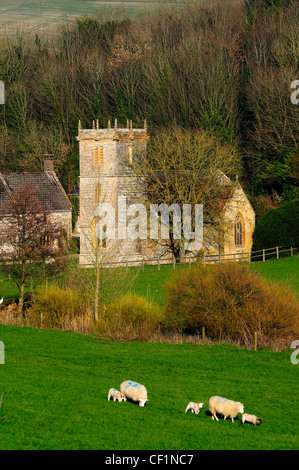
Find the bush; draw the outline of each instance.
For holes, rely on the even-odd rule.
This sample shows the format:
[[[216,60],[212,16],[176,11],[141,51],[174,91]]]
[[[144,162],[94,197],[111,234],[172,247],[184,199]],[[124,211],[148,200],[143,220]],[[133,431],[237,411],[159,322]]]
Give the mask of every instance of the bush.
[[[243,344],[252,344],[254,333],[258,332],[260,340],[265,344],[270,341],[278,339],[299,337],[299,302],[295,295],[287,286],[277,283],[270,283],[257,274],[249,271],[248,267],[237,263],[230,263],[205,268],[195,267],[180,271],[166,287],[167,293],[167,299],[165,309],[165,319],[163,325],[166,330],[199,334],[204,326],[207,337],[214,340],[220,340],[237,341]]]
[[[94,319],[94,314],[89,302],[88,296],[83,296],[80,290],[73,287],[59,287],[52,284],[48,289],[37,294],[30,309],[28,309],[25,321],[26,325],[48,329],[54,328],[73,331],[90,334],[97,334],[118,340],[151,340],[156,338],[159,331],[159,326],[162,319],[162,314],[160,308],[145,299],[136,295],[128,294],[106,305],[101,305],[101,310],[98,321]]]
[[[256,251],[277,246],[298,247],[299,245],[299,199],[285,204],[279,208],[270,210],[263,216],[261,218],[255,229],[253,236],[253,246],[252,250]]]
[[[147,301],[144,297],[138,296],[134,294],[128,294],[123,297],[109,304],[104,308],[100,317],[95,326],[96,331],[104,335],[112,337],[119,340],[150,340],[157,333],[162,317],[161,311],[159,307],[152,303]]]
[[[69,287],[63,288],[53,285],[34,296],[33,304],[26,316],[28,323],[34,326],[46,328],[65,328],[66,323],[85,314],[86,310],[86,306],[79,291]]]

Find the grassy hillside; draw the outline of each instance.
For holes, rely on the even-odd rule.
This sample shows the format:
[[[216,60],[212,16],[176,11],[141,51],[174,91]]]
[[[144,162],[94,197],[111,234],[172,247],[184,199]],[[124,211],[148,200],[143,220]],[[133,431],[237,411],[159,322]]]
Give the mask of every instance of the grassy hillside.
[[[98,11],[106,11],[113,15],[113,9],[118,8],[118,15],[121,13],[120,8],[128,15],[134,15],[142,9],[150,8],[153,4],[157,3],[157,0],[140,0],[136,1],[132,0],[121,0],[117,1],[111,0],[96,1],[80,0],[66,0],[46,2],[42,2],[35,0],[26,1],[22,0],[9,1],[1,2],[0,11],[0,32],[13,31],[18,28],[26,32],[42,30],[63,23],[73,20],[75,17],[83,15],[90,15]]]
[[[0,338],[6,345],[6,365],[0,365],[0,392],[4,391],[3,405],[0,414],[0,449],[247,449],[298,449],[297,422],[295,410],[298,390],[299,367],[291,363],[289,353],[275,353],[265,350],[256,351],[242,350],[230,345],[203,346],[186,344],[182,345],[166,344],[100,342],[91,337],[67,332],[38,330],[5,326],[0,326]],[[255,428],[248,424],[242,425],[240,417],[233,424],[230,420],[214,422],[208,412],[208,398],[216,394],[243,402],[246,411],[263,417],[263,425]],[[121,381],[131,378],[145,384],[148,390],[149,401],[144,409],[132,403],[115,403],[106,401],[109,387],[119,388]],[[200,415],[184,414],[188,401],[203,401],[205,405]]]

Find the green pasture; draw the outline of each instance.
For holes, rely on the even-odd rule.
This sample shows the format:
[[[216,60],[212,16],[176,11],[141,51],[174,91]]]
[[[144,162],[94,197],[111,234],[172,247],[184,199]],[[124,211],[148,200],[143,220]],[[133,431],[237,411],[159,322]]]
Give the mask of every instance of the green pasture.
[[[147,449],[151,450],[176,449],[298,449],[298,431],[296,410],[298,391],[299,366],[291,363],[290,352],[277,353],[266,350],[251,351],[231,345],[207,345],[155,343],[131,343],[101,342],[94,337],[67,332],[7,326],[0,325],[0,339],[5,345],[5,364],[0,364],[0,393],[4,392],[2,407],[0,411],[0,449]],[[230,420],[213,421],[208,410],[208,400],[213,394],[243,402],[246,411],[263,418],[263,425],[255,427],[242,423],[240,414],[233,424]],[[147,387],[149,401],[143,409],[131,402],[121,403],[106,400],[110,386],[119,389],[121,381],[127,379],[139,381]],[[201,414],[184,413],[188,401],[205,402]]]

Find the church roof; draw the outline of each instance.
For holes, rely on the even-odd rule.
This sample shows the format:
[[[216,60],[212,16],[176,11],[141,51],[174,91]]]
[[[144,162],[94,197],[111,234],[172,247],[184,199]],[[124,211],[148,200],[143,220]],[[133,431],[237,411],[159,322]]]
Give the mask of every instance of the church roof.
[[[21,190],[25,188],[29,188],[34,191],[37,198],[37,202],[42,206],[45,212],[58,212],[71,211],[72,207],[70,202],[59,181],[54,171],[43,171],[45,172],[19,173],[0,173],[0,211],[10,200],[10,194],[13,195],[13,192]]]

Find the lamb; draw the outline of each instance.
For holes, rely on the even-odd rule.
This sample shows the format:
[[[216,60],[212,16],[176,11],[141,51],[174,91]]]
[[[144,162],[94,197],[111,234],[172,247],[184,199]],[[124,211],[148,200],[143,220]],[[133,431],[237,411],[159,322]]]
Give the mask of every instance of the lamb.
[[[117,400],[119,401],[117,402],[121,402],[122,400],[126,401],[126,397],[119,391],[114,388],[110,388],[108,394],[108,400],[109,402],[112,397],[114,402]]]
[[[185,413],[190,409],[192,413],[199,414],[201,408],[203,407],[204,403],[199,403],[189,402],[186,408]]]
[[[216,413],[222,414],[224,417],[224,421],[229,416],[233,422],[238,413],[244,414],[244,406],[242,403],[233,401],[219,396],[214,396],[209,399],[209,409],[212,414],[212,419],[218,420]]]
[[[262,424],[262,419],[257,417],[257,416],[245,413],[242,416],[242,423],[243,425],[246,421],[252,423],[252,425],[256,426],[256,424]]]
[[[147,391],[144,385],[142,385],[134,381],[130,380],[125,380],[120,386],[120,390],[123,395],[133,401],[139,402],[139,406],[144,407],[145,404],[148,400],[147,395]]]

